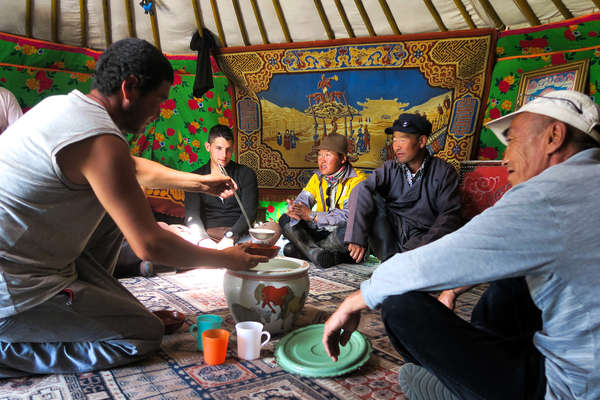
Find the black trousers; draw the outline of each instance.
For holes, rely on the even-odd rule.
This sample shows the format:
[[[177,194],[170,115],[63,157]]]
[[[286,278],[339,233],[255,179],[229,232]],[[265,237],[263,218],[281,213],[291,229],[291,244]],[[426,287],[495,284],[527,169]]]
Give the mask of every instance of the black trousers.
[[[373,197],[375,208],[374,212],[371,218],[373,222],[369,230],[368,239],[368,243],[372,253],[382,262],[388,259],[397,253],[402,251],[399,238],[397,232],[401,231],[401,227],[397,227],[392,224],[395,219],[387,207],[383,198],[380,194],[376,193]]]
[[[429,294],[422,292],[412,292],[402,295],[387,297],[382,306],[382,317],[388,335],[393,345],[406,361],[421,365],[435,375],[460,399],[519,399],[528,400],[544,398],[546,384],[544,358],[533,345],[533,333],[541,327],[541,314],[532,301],[523,278],[513,278],[494,282],[490,285],[473,311],[471,323],[465,321]]]
[[[336,226],[334,230],[318,229],[313,228],[304,221],[301,221],[296,225],[297,229],[302,229],[310,236],[317,246],[327,250],[333,251],[348,252],[344,244],[344,238],[346,227],[346,223]],[[288,214],[283,214],[279,219],[279,224],[283,230],[285,225],[290,223],[291,219]],[[293,242],[292,238],[288,238],[289,240]]]

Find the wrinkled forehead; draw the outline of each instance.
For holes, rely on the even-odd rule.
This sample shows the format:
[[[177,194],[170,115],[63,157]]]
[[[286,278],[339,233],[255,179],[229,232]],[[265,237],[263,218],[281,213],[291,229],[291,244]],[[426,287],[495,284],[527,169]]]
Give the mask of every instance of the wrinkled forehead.
[[[507,137],[521,136],[531,134],[536,134],[546,126],[549,122],[556,121],[549,117],[542,115],[529,112],[524,112],[517,115],[511,120],[510,126],[502,134]]]
[[[412,138],[417,138],[420,136],[425,136],[427,135],[423,134],[408,132],[398,131],[394,131],[392,135],[392,138],[398,139],[403,138],[401,139]]]

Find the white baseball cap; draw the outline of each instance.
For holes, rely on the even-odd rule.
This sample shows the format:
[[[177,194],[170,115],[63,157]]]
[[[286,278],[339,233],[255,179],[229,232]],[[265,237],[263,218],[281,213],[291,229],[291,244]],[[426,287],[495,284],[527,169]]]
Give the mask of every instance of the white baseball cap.
[[[496,119],[486,124],[494,133],[503,144],[507,145],[507,143],[505,135],[514,117],[520,113],[527,112],[544,115],[565,123],[580,130],[593,138],[596,142],[600,143],[600,107],[587,95],[580,92],[569,90],[558,90],[549,92],[541,96],[537,96],[516,111]]]

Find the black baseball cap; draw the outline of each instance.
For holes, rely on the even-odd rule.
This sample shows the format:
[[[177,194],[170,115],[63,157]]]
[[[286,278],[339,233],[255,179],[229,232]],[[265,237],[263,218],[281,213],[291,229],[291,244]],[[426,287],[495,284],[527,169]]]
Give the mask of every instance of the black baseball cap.
[[[423,135],[429,136],[432,131],[432,125],[425,117],[415,114],[404,113],[400,115],[397,120],[395,120],[392,126],[385,129],[385,134],[392,134],[397,131],[408,133]]]

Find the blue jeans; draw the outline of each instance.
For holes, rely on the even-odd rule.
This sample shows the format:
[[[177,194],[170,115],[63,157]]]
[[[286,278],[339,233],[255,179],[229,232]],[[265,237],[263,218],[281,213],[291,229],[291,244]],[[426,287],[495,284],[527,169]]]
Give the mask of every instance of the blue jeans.
[[[541,324],[541,314],[532,301],[523,278],[513,278],[491,283],[473,313],[473,323],[466,322],[429,294],[422,292],[412,292],[402,295],[387,297],[382,306],[382,318],[391,342],[406,361],[421,365],[443,382],[449,390],[462,399],[519,399],[528,400],[544,398],[546,384],[544,358],[533,345],[533,333]]]
[[[75,262],[77,277],[64,291],[54,295],[45,302],[21,313],[0,320],[0,378],[16,377],[34,374],[63,373],[77,373],[111,368],[138,360],[159,349],[164,331],[163,323],[141,304],[130,292],[111,276],[122,240],[122,234],[107,215],[97,229],[85,250]]]

